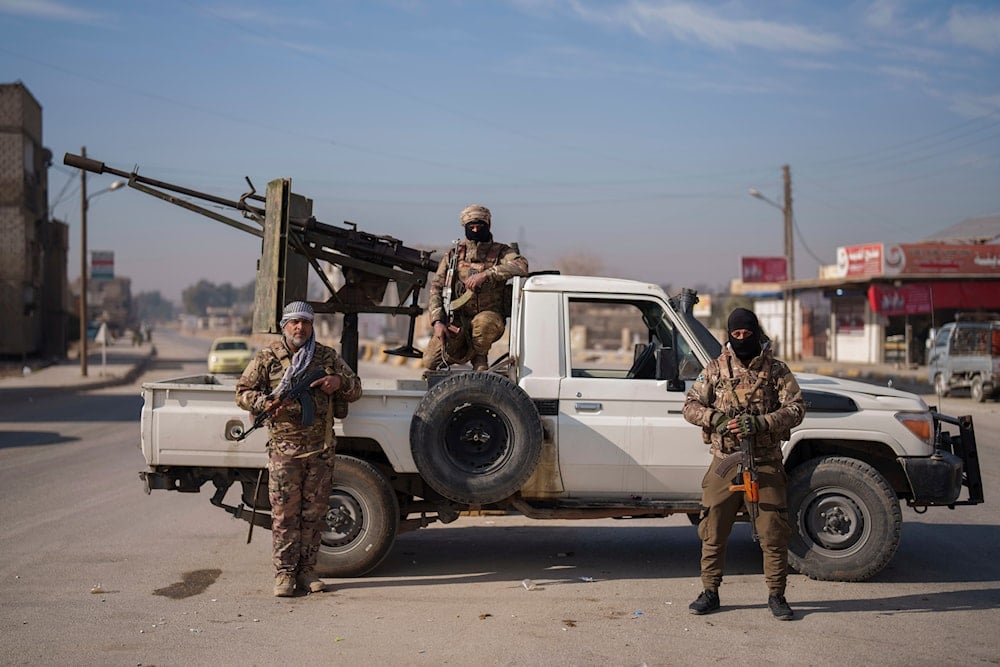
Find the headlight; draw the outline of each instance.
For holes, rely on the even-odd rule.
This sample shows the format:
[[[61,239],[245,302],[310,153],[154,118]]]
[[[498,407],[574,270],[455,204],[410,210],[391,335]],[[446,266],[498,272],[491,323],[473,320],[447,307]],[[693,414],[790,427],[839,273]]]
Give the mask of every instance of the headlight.
[[[209,356],[209,363],[215,363],[219,360],[218,359],[217,355],[213,354]]]
[[[930,412],[914,413],[901,412],[894,415],[896,419],[918,438],[928,445],[932,445],[933,427],[933,420]]]

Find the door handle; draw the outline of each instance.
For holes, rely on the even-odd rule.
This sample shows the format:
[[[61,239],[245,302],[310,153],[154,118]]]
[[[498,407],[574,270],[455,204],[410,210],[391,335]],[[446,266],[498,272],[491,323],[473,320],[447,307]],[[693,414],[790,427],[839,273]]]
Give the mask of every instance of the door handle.
[[[578,402],[574,404],[577,411],[590,412],[598,412],[602,410],[602,404],[599,402]]]

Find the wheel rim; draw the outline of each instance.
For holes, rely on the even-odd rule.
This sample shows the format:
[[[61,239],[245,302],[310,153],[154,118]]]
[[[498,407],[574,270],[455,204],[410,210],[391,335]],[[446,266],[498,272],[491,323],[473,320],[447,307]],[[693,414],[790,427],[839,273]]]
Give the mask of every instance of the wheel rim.
[[[841,558],[850,556],[862,549],[867,542],[871,532],[871,516],[865,505],[857,495],[843,488],[826,488],[814,490],[804,499],[797,517],[799,533],[811,548],[823,553],[826,557]]]
[[[510,454],[510,439],[511,425],[502,415],[487,406],[467,404],[455,410],[451,416],[445,430],[445,454],[458,469],[469,474],[480,474],[487,473],[502,466]]]
[[[329,507],[324,518],[327,530],[322,533],[322,544],[326,547],[336,548],[348,546],[357,540],[364,530],[365,518],[364,507],[354,496],[343,489],[335,488],[331,493]]]
[[[943,375],[939,374],[935,376],[935,385],[936,393],[942,395],[946,394],[947,388],[944,379]]]

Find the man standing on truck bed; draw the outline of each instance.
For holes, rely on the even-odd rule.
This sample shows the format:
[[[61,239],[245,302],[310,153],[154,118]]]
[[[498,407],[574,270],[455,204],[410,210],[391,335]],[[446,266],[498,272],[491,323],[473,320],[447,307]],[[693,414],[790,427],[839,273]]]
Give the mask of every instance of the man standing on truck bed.
[[[738,513],[745,503],[752,517],[751,503],[738,479],[743,473],[718,474],[720,463],[734,454],[748,474],[742,483],[749,485],[750,479],[759,500],[756,504],[755,538],[758,532],[763,556],[765,578],[769,591],[768,605],[775,618],[788,621],[794,615],[785,598],[789,544],[791,529],[787,514],[787,479],[782,459],[781,442],[790,438],[790,430],[804,420],[805,408],[800,388],[788,367],[774,357],[755,314],[747,309],[737,308],[730,314],[727,327],[728,343],[720,356],[708,364],[688,392],[683,410],[686,421],[702,427],[704,443],[711,445],[713,457],[702,483],[703,492],[698,530],[702,542],[701,575],[704,591],[688,608],[692,614],[707,614],[720,608],[718,589],[722,582],[727,540]],[[741,457],[741,442],[748,438],[751,458]]]
[[[333,428],[335,401],[343,406],[361,397],[361,380],[332,348],[316,342],[313,330],[314,310],[307,302],[292,302],[285,307],[280,323],[282,338],[261,349],[243,372],[236,386],[236,402],[242,408],[256,414],[268,412],[268,487],[272,516],[272,557],[277,572],[273,595],[281,597],[293,596],[297,584],[303,591],[320,592],[326,588],[314,571],[331,490],[335,455]],[[312,375],[316,376],[300,399],[309,405],[286,398],[287,391]]]
[[[460,213],[460,224],[464,227],[466,239],[456,244],[442,260],[431,283],[429,299],[429,317],[434,332],[423,359],[425,368],[434,369],[444,364],[471,362],[474,370],[487,370],[489,347],[502,336],[505,328],[504,287],[510,277],[528,275],[528,261],[509,245],[494,242],[491,232],[491,213],[485,206],[471,204]]]

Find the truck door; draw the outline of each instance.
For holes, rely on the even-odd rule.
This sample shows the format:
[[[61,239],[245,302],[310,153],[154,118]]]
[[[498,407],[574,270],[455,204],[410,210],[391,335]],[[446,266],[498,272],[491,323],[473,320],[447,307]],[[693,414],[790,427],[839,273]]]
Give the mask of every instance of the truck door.
[[[685,391],[667,391],[666,382],[655,380],[655,348],[677,345],[687,387],[702,369],[687,341],[677,334],[665,316],[663,303],[652,299],[617,300],[572,296],[566,302],[567,377],[561,379],[559,395],[559,450],[560,468],[565,486],[573,495],[596,496],[630,494],[648,498],[683,499],[700,497],[700,478],[709,461],[708,447],[702,443],[700,429],[685,422],[682,413]]]

